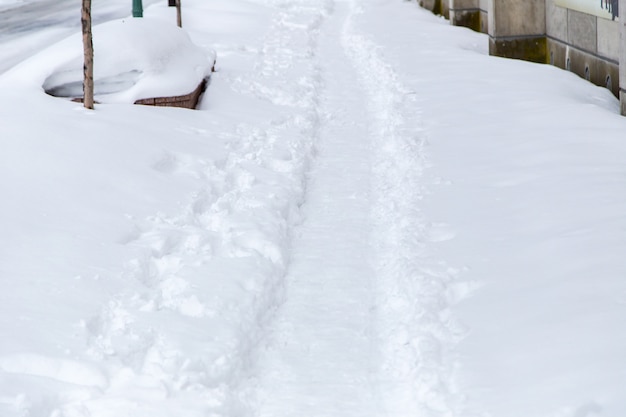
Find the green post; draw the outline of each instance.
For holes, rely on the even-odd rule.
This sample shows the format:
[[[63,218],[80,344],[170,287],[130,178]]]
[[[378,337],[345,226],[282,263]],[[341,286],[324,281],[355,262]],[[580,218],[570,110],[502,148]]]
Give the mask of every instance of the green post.
[[[142,0],[133,0],[132,7],[132,13],[133,17],[138,18],[144,17],[143,16],[143,11]]]

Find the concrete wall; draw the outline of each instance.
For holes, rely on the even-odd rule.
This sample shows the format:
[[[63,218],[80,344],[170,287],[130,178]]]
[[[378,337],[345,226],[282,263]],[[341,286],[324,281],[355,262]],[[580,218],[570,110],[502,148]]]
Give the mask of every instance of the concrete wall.
[[[444,17],[449,19],[449,0],[417,0],[420,6],[428,10],[429,10],[435,14],[444,16]]]
[[[625,13],[624,12],[618,24],[620,41],[619,56],[619,96],[620,106],[622,110],[622,116],[626,116],[626,17],[624,17]],[[619,0],[619,6],[620,10],[626,10],[626,0]]]
[[[453,25],[467,27],[480,32],[487,33],[488,29],[488,11],[487,13],[488,0],[442,0],[444,3],[448,1],[449,11],[449,19]]]
[[[449,17],[452,25],[463,26],[489,34],[489,49],[491,55],[551,64],[575,73],[597,85],[607,88],[620,98],[622,105],[622,114],[626,115],[626,48],[621,46],[623,41],[626,46],[626,12],[619,22],[555,5],[555,0],[418,0],[422,6],[436,13]],[[626,11],[626,0],[619,0],[619,8]]]
[[[619,22],[603,18],[573,10],[556,6],[553,0],[546,0],[546,30],[548,57],[548,62],[561,68],[571,71],[595,84],[609,88],[617,97],[619,93],[619,67],[620,45]]]
[[[573,72],[597,85],[607,87],[617,96],[619,92],[619,78],[620,39],[618,22],[555,5],[555,0],[489,0],[490,38],[490,54],[499,56],[522,59],[540,63],[548,63]]]
[[[489,0],[488,12],[489,20],[489,49],[491,55],[520,59],[541,63],[547,62],[546,39],[546,15],[545,0]]]
[[[426,9],[429,10],[435,14],[442,14],[441,11],[442,0],[418,0],[419,3],[421,7]]]
[[[446,19],[450,19],[450,4],[449,0],[441,0],[441,15],[445,17]]]

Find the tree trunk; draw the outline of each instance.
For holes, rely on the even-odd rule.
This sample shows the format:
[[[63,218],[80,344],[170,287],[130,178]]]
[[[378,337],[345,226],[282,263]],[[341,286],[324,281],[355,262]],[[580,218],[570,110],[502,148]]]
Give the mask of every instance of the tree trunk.
[[[177,25],[182,28],[182,17],[181,4],[181,0],[176,0],[177,19]]]
[[[88,109],[94,109],[94,90],[93,69],[94,65],[93,60],[94,53],[93,48],[92,33],[91,10],[91,6],[92,0],[82,0],[82,16],[81,20],[82,24],[83,43],[84,53],[84,74],[83,89],[84,95],[83,99],[84,107]]]

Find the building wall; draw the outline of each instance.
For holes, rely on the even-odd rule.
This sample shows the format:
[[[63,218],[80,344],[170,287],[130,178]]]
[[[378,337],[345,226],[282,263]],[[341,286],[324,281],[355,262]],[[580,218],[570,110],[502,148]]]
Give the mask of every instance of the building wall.
[[[444,0],[418,0],[419,3],[421,7],[426,9],[434,13],[435,14],[442,14],[441,11],[441,5],[443,1]]]
[[[564,69],[569,70],[597,85],[608,87],[617,97],[619,94],[619,68],[620,46],[619,22],[555,5],[555,0],[546,0],[546,32],[549,63]]]
[[[418,0],[418,2],[422,8],[424,8],[434,13],[434,14],[441,15],[448,19],[449,19],[449,0]]]
[[[488,0],[442,0],[444,3],[448,1],[449,11],[449,19],[453,25],[467,27],[479,32],[487,33],[488,29],[488,14],[487,10]]]
[[[449,0],[441,0],[441,15],[445,17],[446,19],[450,19],[450,4]]]
[[[596,3],[586,3],[584,7],[592,7],[592,10],[579,11],[556,4],[566,4],[568,0],[417,0],[421,6],[449,18],[452,25],[469,27],[474,30],[489,34],[489,50],[492,55],[526,60],[541,63],[548,63],[577,74],[595,84],[610,89],[616,96],[620,96],[620,58],[623,62],[622,73],[626,75],[626,47],[624,52],[620,52],[620,29],[626,40],[626,18],[611,20],[611,14],[602,9],[598,12]],[[623,112],[626,113],[626,78],[622,90]],[[619,0],[622,5],[622,10],[626,10],[626,0]]]

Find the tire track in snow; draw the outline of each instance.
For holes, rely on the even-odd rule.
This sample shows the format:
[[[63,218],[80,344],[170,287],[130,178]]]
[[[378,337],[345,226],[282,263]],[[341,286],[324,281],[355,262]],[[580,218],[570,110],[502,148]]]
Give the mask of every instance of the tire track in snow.
[[[453,349],[460,336],[460,327],[450,311],[451,305],[457,301],[453,281],[457,271],[429,255],[429,243],[436,240],[436,232],[420,211],[420,204],[427,192],[422,180],[423,171],[429,167],[426,150],[427,134],[421,127],[419,106],[413,93],[403,87],[400,77],[385,60],[382,49],[359,29],[358,16],[365,11],[363,3],[350,0],[352,12],[348,18],[342,34],[342,44],[352,59],[363,87],[367,91],[370,114],[375,116],[370,130],[376,157],[373,168],[373,193],[376,197],[373,206],[374,240],[377,256],[378,323],[377,328],[383,347],[383,364],[380,385],[384,393],[386,411],[389,416],[456,416],[460,398],[454,388],[454,358]]]

